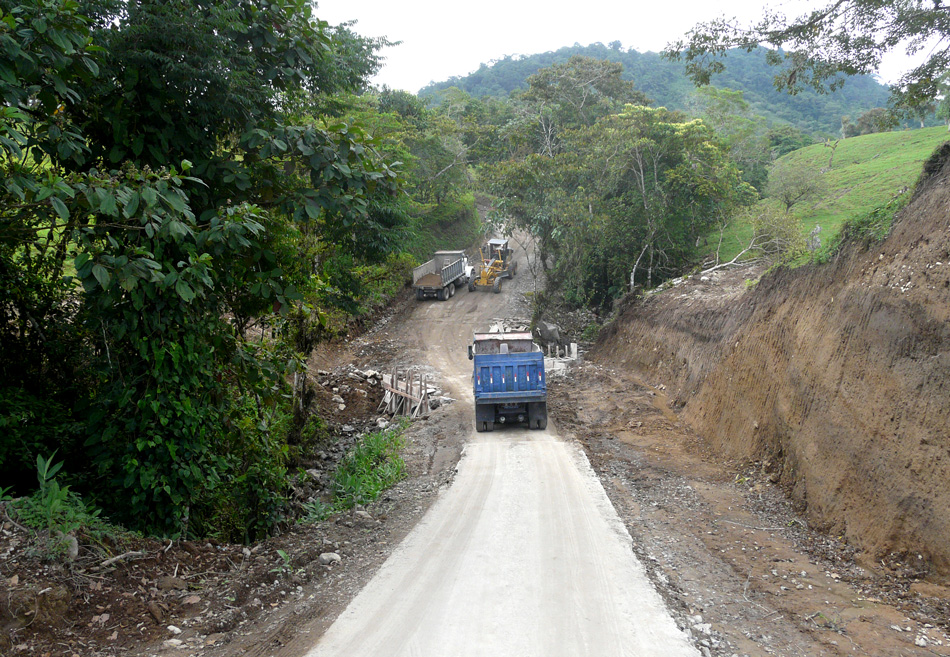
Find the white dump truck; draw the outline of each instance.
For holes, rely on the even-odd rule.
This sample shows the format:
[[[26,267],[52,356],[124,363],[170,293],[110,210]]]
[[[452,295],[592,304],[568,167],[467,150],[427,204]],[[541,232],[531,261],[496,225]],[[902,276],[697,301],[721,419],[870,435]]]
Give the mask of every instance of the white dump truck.
[[[471,280],[474,268],[470,266],[464,251],[438,251],[433,254],[433,258],[413,270],[413,282],[412,286],[415,290],[417,299],[421,300],[431,297],[444,301],[453,296],[457,288],[463,287]]]

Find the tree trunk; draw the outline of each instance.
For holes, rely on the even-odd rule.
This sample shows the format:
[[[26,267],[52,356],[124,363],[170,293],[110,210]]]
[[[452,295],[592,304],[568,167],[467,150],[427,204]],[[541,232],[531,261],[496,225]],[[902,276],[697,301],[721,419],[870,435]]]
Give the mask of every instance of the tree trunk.
[[[652,279],[653,259],[654,251],[652,247],[652,241],[649,251],[649,261],[647,273],[647,289],[652,289]]]

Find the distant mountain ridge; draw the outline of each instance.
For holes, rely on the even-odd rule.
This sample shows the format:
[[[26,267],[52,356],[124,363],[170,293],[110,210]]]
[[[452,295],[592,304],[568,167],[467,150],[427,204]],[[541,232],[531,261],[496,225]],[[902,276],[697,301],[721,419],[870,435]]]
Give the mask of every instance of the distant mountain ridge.
[[[505,98],[514,90],[527,88],[526,79],[540,69],[568,61],[571,56],[578,55],[618,62],[624,65],[624,77],[633,81],[635,86],[653,99],[653,106],[665,106],[672,109],[685,109],[690,95],[696,89],[685,75],[683,64],[666,60],[657,53],[622,49],[618,42],[608,46],[597,43],[586,46],[575,45],[544,53],[524,56],[509,56],[482,66],[471,74],[428,85],[418,92],[420,97],[430,97],[438,91],[454,86],[476,97],[490,96]],[[838,135],[841,125],[841,117],[848,116],[853,120],[870,109],[887,106],[889,89],[870,76],[856,76],[848,79],[843,88],[831,94],[819,94],[810,90],[792,96],[776,91],[771,83],[775,70],[766,63],[764,48],[747,53],[741,50],[730,51],[725,61],[726,71],[713,77],[713,85],[743,92],[745,100],[750,103],[753,112],[775,123],[788,123],[815,135]]]

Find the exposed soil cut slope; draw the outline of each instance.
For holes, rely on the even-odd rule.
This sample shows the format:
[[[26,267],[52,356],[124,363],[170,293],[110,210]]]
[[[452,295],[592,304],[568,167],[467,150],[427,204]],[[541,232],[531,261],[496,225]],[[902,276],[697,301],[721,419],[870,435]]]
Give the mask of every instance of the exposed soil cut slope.
[[[945,579],[950,571],[950,347],[950,148],[947,144],[929,162],[913,200],[899,216],[888,240],[872,246],[852,245],[830,263],[770,273],[751,291],[741,284],[758,272],[719,274],[717,280],[694,281],[630,306],[602,337],[596,350],[602,360],[622,363],[653,382],[667,385],[684,418],[719,451],[730,458],[761,460],[805,511],[813,525],[843,538],[862,551],[868,565],[886,556],[887,563]]]

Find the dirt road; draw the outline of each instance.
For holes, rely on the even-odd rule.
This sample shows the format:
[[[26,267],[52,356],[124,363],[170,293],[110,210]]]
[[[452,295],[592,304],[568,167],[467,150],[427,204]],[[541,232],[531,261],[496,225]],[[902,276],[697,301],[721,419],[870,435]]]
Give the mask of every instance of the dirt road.
[[[631,539],[580,448],[561,440],[551,424],[546,432],[511,426],[480,435],[469,429],[456,479],[309,654],[316,656],[382,655],[698,655],[674,622],[631,549]],[[500,295],[460,291],[447,302],[420,303],[403,329],[416,338],[424,358],[445,375],[445,387],[463,409],[463,416],[473,417],[469,362],[464,355],[473,330],[486,327],[494,317],[511,315],[517,279]]]

